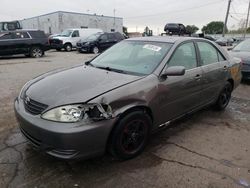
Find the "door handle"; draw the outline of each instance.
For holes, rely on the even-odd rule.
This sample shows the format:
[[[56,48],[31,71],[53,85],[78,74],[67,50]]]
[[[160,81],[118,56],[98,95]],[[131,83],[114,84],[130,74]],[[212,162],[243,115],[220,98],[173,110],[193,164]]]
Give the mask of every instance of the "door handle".
[[[195,77],[196,80],[200,80],[202,76],[199,74],[198,73]]]

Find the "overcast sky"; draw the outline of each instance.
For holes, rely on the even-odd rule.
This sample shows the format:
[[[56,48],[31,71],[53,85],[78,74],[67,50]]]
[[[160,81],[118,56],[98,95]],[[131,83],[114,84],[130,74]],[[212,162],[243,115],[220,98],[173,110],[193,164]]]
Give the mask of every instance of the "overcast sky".
[[[114,9],[116,10],[115,15],[124,19],[124,26],[128,27],[130,32],[137,30],[142,32],[146,25],[153,29],[155,34],[163,30],[165,23],[174,22],[184,23],[184,25],[191,24],[197,25],[200,29],[209,22],[215,20],[224,21],[227,7],[228,0],[149,0],[21,0],[1,0],[0,13],[0,21],[15,20],[27,18],[59,10],[63,11],[82,12],[82,13],[97,14],[109,16],[114,16]],[[247,9],[249,0],[232,0],[231,15],[229,18],[228,24],[229,28],[238,28],[239,19],[246,18]]]

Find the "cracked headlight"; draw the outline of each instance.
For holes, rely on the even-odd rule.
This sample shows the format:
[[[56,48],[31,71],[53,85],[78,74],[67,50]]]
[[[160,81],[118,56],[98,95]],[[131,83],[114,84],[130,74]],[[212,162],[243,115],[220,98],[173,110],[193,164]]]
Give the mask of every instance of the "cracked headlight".
[[[40,116],[44,119],[59,122],[77,122],[83,120],[89,121],[94,120],[99,120],[106,119],[110,118],[112,114],[110,105],[100,104],[78,104],[76,105],[69,105],[58,107],[57,107],[46,112]]]

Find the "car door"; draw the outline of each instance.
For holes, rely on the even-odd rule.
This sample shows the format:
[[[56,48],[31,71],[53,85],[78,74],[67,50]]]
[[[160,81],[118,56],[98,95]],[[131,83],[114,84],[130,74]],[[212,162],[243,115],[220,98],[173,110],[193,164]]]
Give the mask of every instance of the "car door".
[[[13,32],[12,34],[12,38],[14,43],[13,47],[12,47],[15,54],[24,54],[29,53],[30,47],[30,40],[31,38],[27,32],[21,32],[17,31],[19,32]]]
[[[13,44],[14,40],[13,42],[11,33],[1,33],[0,36],[0,55],[9,55],[13,54],[13,50],[12,48]]]
[[[177,47],[167,64],[167,67],[176,66],[184,66],[186,70],[185,74],[182,76],[168,76],[165,81],[160,81],[158,88],[159,106],[160,108],[159,113],[157,118],[161,120],[161,124],[184,114],[194,109],[200,105],[202,101],[200,99],[202,87],[202,81],[201,83],[202,74],[202,70],[199,66],[198,61],[196,50],[194,43],[191,41],[182,44]]]
[[[218,95],[218,94],[224,85],[228,74],[228,63],[226,60],[216,47],[210,43],[205,41],[197,41],[198,50],[199,54],[200,61],[202,65],[201,67],[203,72],[203,76],[202,80],[203,84],[203,93],[202,95],[204,103],[209,103],[209,102],[214,100]]]
[[[99,47],[101,51],[105,50],[109,47],[108,40],[108,35],[106,34],[104,34],[100,36],[99,39]]]
[[[73,47],[76,47],[77,42],[81,39],[79,32],[79,30],[74,30],[71,36],[71,42]]]

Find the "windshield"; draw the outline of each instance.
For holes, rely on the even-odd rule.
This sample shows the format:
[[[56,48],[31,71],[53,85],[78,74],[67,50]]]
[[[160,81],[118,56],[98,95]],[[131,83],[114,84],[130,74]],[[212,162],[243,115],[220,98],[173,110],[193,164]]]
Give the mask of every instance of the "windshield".
[[[100,55],[91,62],[92,65],[98,68],[105,68],[119,70],[125,73],[131,74],[142,75],[146,75],[151,74],[160,63],[168,52],[172,45],[171,43],[156,42],[134,41],[124,41],[115,45]]]
[[[235,47],[232,51],[243,51],[250,52],[250,39],[243,41],[236,46]]]
[[[94,34],[92,35],[91,35],[85,39],[88,41],[93,41],[97,39],[101,34]]]
[[[74,30],[65,30],[59,35],[61,36],[70,37],[73,31]]]

